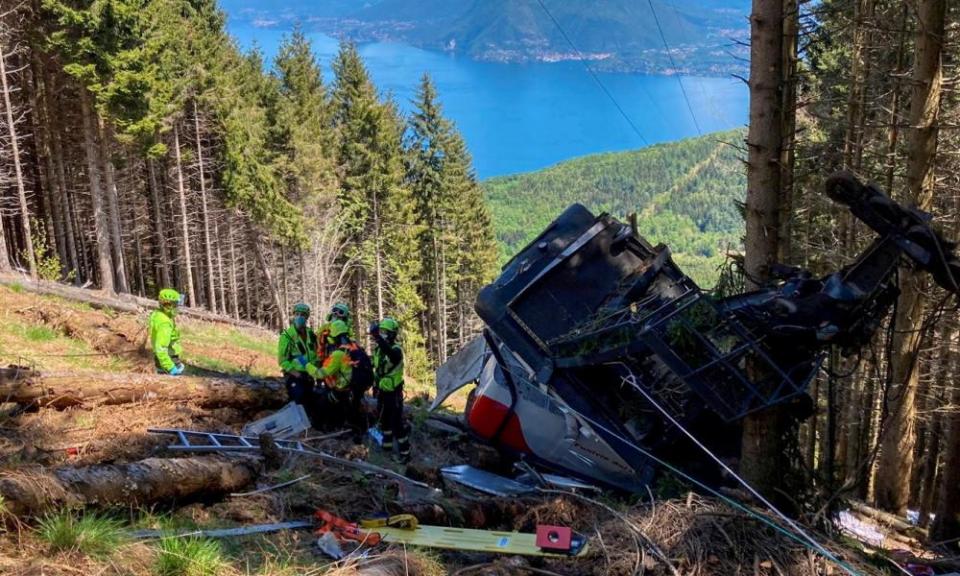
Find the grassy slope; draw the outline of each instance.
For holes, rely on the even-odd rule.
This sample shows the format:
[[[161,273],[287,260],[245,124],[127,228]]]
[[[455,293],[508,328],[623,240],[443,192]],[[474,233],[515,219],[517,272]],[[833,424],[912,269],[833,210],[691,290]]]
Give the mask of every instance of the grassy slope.
[[[564,162],[540,171],[488,180],[484,186],[493,214],[501,261],[505,260],[531,240],[571,203],[580,202],[596,213],[608,212],[620,218],[637,211],[640,232],[654,243],[664,243],[670,246],[678,263],[703,286],[711,286],[727,249],[741,246],[742,222],[737,206],[745,191],[745,178],[737,151],[727,144],[742,140],[742,131],[729,131],[627,152],[592,155]]]
[[[94,370],[104,372],[150,371],[153,367],[147,356],[133,352],[146,342],[146,317],[123,313],[96,311],[88,305],[52,296],[41,296],[0,285],[0,363],[14,363],[32,365],[46,371]],[[256,376],[280,376],[275,359],[276,337],[269,331],[241,329],[225,325],[182,318],[178,320],[181,328],[185,362],[190,366],[232,374],[249,373]],[[74,311],[79,323],[88,322],[92,327],[102,323],[104,318],[112,319],[110,330],[125,332],[134,341],[129,348],[130,353],[110,354],[99,352],[89,342],[65,329],[38,322],[28,311],[36,309],[54,310],[60,316]]]

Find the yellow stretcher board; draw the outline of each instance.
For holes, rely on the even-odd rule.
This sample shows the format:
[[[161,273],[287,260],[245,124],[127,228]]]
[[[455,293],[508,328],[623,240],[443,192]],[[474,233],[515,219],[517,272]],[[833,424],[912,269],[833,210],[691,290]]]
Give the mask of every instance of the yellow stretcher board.
[[[421,525],[414,529],[408,529],[389,527],[376,528],[376,532],[380,534],[384,542],[429,547],[495,553],[555,557],[576,557],[584,555],[588,550],[587,542],[581,539],[582,545],[570,554],[543,551],[536,543],[536,534],[500,531],[493,531],[435,526]]]

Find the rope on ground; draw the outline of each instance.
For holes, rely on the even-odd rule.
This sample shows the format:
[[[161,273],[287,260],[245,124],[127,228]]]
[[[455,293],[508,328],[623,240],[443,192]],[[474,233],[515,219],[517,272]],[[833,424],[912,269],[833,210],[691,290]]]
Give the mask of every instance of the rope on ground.
[[[298,478],[285,482],[271,486],[265,487],[257,490],[239,493],[231,493],[230,497],[244,497],[268,492],[293,485],[311,477],[313,474],[307,474]]]

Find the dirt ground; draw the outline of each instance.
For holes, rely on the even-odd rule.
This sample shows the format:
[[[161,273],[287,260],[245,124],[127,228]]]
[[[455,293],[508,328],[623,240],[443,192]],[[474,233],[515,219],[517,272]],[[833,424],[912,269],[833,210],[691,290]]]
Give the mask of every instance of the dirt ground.
[[[299,455],[261,467],[258,481],[247,492],[308,476],[290,487],[254,494],[204,496],[180,502],[164,502],[148,507],[115,507],[97,512],[118,520],[127,529],[188,529],[220,528],[309,518],[320,508],[354,521],[382,513],[413,512],[425,523],[491,529],[533,531],[538,524],[567,525],[590,538],[591,551],[582,559],[526,558],[380,546],[336,564],[318,553],[311,530],[299,530],[221,540],[217,545],[224,562],[214,572],[166,572],[158,567],[159,541],[123,540],[109,556],[95,557],[73,550],[56,550],[37,527],[44,518],[16,518],[0,509],[0,575],[68,575],[203,576],[323,574],[648,574],[790,576],[843,573],[792,540],[718,502],[690,494],[683,498],[645,501],[549,494],[522,499],[495,499],[443,481],[438,469],[447,465],[466,463],[496,472],[509,472],[509,463],[465,434],[438,431],[427,424],[426,398],[417,397],[408,404],[415,458],[407,467],[395,463],[369,442],[356,446],[345,436],[305,441],[312,447],[342,458],[361,460],[399,472],[443,490],[439,496],[406,488],[401,484]],[[175,403],[148,400],[114,405],[58,409],[0,404],[0,478],[25,471],[134,462],[151,456],[177,457],[164,448],[171,438],[147,434],[147,428],[172,428],[237,433],[254,415],[227,408],[206,410],[190,400]],[[0,362],[33,366],[48,378],[82,375],[91,379],[129,379],[154,370],[144,348],[146,315],[115,314],[54,298],[25,294],[0,286]],[[185,357],[195,374],[225,377],[254,376],[266,378],[278,376],[273,356],[274,334],[197,321],[183,321]],[[884,565],[846,548],[835,552],[863,574],[886,574]]]

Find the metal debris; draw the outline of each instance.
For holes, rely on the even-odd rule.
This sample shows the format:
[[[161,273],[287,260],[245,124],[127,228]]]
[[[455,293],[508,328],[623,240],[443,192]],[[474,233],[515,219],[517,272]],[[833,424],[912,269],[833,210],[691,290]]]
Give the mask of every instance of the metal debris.
[[[510,497],[528,494],[535,492],[535,487],[467,465],[459,465],[440,469],[444,479],[450,480],[491,495],[502,497]]]

